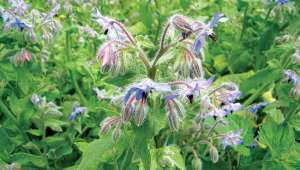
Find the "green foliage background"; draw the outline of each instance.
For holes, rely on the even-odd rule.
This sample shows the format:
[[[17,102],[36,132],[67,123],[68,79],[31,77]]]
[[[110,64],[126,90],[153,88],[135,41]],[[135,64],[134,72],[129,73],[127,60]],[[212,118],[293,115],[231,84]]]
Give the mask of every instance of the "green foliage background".
[[[93,7],[98,7],[102,14],[123,22],[145,50],[151,60],[159,47],[159,38],[164,25],[171,15],[178,13],[207,21],[218,10],[228,16],[229,21],[218,26],[216,33],[219,39],[216,43],[208,41],[205,51],[206,57],[204,64],[206,76],[216,75],[217,79],[216,84],[229,80],[239,84],[243,95],[241,101],[246,109],[252,102],[267,101],[263,96],[266,92],[270,92],[276,100],[259,113],[260,121],[256,123],[245,109],[230,116],[231,127],[225,131],[240,127],[244,132],[244,145],[220,151],[220,162],[213,164],[203,150],[199,150],[203,169],[300,169],[300,114],[299,101],[289,95],[290,85],[281,81],[284,69],[293,69],[300,74],[300,64],[292,64],[290,59],[295,50],[295,42],[300,33],[300,1],[290,0],[289,6],[282,6],[277,17],[273,16],[271,11],[275,5],[267,6],[258,0],[117,0],[110,1],[99,0],[93,6],[73,3],[73,11],[71,16],[61,9],[55,18],[61,21],[62,29],[49,46],[41,41],[34,43],[28,42],[20,32],[0,30],[0,165],[19,163],[23,169],[64,169],[68,170],[125,169],[193,169],[198,160],[193,159],[186,146],[180,142],[188,138],[188,126],[196,112],[197,106],[188,106],[188,115],[183,124],[182,130],[176,133],[170,132],[165,115],[165,111],[159,108],[159,100],[151,99],[150,103],[153,109],[148,115],[146,122],[140,127],[129,124],[125,127],[118,142],[113,141],[110,134],[103,136],[98,135],[100,122],[106,117],[121,114],[121,109],[113,107],[106,101],[98,101],[92,89],[95,86],[113,93],[115,86],[125,87],[132,82],[137,82],[148,74],[141,61],[126,65],[126,71],[118,75],[100,72],[95,58],[98,48],[104,41],[102,29],[90,19]],[[32,93],[38,93],[62,107],[63,116],[59,118],[50,116],[46,119],[36,110],[30,100]],[[163,56],[158,67],[156,81],[163,82],[174,79],[174,73],[167,67],[178,54],[174,52]],[[11,64],[10,57],[16,54],[22,47],[27,49],[33,54],[33,61],[17,66]],[[71,122],[67,118],[75,101],[88,108],[88,113]],[[92,26],[101,36],[92,39],[78,31],[78,26]],[[50,6],[44,1],[31,0],[31,7],[44,11],[50,11]],[[168,150],[172,151],[171,159],[175,162],[175,166],[163,166],[162,159]],[[258,138],[258,146],[254,149],[247,147],[252,141],[256,134]],[[43,63],[39,58],[46,53],[49,59],[47,63]],[[8,3],[0,1],[1,7],[7,7]]]

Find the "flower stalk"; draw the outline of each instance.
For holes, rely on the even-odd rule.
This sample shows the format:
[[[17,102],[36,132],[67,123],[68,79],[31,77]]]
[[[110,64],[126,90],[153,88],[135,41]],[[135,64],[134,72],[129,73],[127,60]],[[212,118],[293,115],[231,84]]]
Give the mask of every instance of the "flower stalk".
[[[84,96],[76,80],[76,78],[73,71],[69,69],[68,71],[71,77],[71,79],[72,83],[75,88],[75,89],[78,94],[81,101],[81,103],[86,104],[87,102],[87,101]],[[66,49],[65,62],[69,61],[70,60],[70,56],[71,48],[70,44],[71,38],[70,40],[71,32],[72,31],[68,30],[66,32],[66,39],[65,37],[66,45]]]

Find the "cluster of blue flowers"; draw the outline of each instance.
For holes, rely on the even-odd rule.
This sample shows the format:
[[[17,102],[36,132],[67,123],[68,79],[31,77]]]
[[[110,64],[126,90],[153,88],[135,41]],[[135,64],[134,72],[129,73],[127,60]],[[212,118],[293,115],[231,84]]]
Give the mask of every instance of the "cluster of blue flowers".
[[[278,5],[283,5],[288,3],[290,1],[288,0],[275,0],[275,3]]]
[[[73,106],[71,114],[68,116],[68,119],[71,121],[75,120],[77,116],[78,117],[80,115],[81,115],[86,112],[87,112],[87,108],[85,107],[81,107],[77,105],[79,104],[75,103]]]
[[[293,87],[291,90],[291,92],[293,95],[298,97],[299,95],[300,97],[300,79],[297,73],[291,70],[285,70],[284,74],[285,76],[284,80],[292,83]]]

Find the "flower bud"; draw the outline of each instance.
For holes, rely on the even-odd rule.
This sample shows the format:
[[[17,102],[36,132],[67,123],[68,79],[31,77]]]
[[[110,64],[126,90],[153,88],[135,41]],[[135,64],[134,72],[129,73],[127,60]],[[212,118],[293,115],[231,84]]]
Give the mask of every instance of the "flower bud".
[[[120,118],[115,116],[111,116],[113,117],[108,117],[101,122],[100,127],[101,125],[100,132],[102,134],[104,134],[108,132],[112,126],[119,122],[120,122]]]
[[[147,112],[146,114],[145,101],[145,99],[142,99],[140,102],[140,103],[134,115],[135,124],[138,126],[141,126],[143,123],[146,117]]]
[[[187,33],[192,31],[192,19],[186,16],[175,14],[177,15],[173,15],[170,19],[171,24],[178,30],[182,32]]]
[[[117,127],[113,130],[112,135],[112,137],[114,142],[117,142],[121,135],[121,129],[118,127]]]
[[[194,158],[192,161],[192,166],[193,170],[202,170],[202,160],[199,158]]]
[[[169,126],[172,130],[177,131],[178,131],[179,127],[179,120],[177,115],[173,112],[169,112],[168,115],[168,120]]]
[[[213,146],[211,146],[209,152],[210,152],[210,156],[213,163],[214,163],[218,162],[219,156],[217,148]]]

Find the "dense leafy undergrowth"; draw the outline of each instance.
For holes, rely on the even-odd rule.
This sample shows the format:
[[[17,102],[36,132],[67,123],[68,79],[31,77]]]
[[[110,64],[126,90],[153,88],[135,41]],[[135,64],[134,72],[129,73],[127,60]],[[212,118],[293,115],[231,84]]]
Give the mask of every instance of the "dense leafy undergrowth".
[[[161,169],[248,169],[292,170],[300,169],[300,108],[299,104],[300,88],[300,37],[300,1],[296,0],[150,0],[117,0],[107,1],[85,0],[40,0],[5,0],[0,3],[0,169],[22,169],[26,170],[41,169],[91,170],[102,169],[108,170]]]

